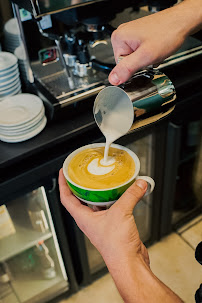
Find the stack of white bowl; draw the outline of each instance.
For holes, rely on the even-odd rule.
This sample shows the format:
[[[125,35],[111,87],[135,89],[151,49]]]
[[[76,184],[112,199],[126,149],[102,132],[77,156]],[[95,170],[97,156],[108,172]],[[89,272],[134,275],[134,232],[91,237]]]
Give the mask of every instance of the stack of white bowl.
[[[21,41],[19,26],[16,18],[12,18],[5,23],[4,28],[4,49],[9,52],[14,52],[16,48],[20,45]]]
[[[17,59],[13,54],[6,52],[0,52],[0,101],[9,96],[17,94],[21,92],[21,82],[19,76],[18,64]]]
[[[27,84],[28,83],[27,70],[27,63],[25,50],[23,44],[22,44],[16,48],[14,52],[14,54],[17,58],[18,60],[18,64],[20,72],[21,79],[23,83]]]
[[[30,94],[17,94],[19,95],[9,97],[4,100],[0,103],[0,140],[10,143],[15,143],[24,141],[29,139],[35,136],[41,132],[44,128],[47,122],[45,111],[43,103],[40,98],[34,95]]]

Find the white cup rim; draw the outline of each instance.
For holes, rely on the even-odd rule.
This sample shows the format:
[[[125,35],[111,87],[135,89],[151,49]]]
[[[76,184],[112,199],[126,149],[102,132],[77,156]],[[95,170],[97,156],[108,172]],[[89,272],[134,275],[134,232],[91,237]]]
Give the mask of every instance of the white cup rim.
[[[72,152],[65,160],[63,164],[63,173],[67,181],[68,181],[73,185],[80,188],[85,190],[98,192],[102,191],[106,191],[116,189],[126,185],[136,178],[138,176],[140,169],[140,163],[139,159],[135,153],[127,147],[116,144],[112,144],[109,146],[115,148],[119,149],[124,150],[129,153],[129,154],[133,159],[135,163],[135,171],[133,175],[129,180],[122,184],[115,187],[108,188],[104,189],[95,189],[81,186],[71,180],[71,178],[69,177],[67,168],[71,160],[77,153],[89,148],[101,147],[105,146],[105,143],[91,143],[93,144],[86,145],[79,148]]]

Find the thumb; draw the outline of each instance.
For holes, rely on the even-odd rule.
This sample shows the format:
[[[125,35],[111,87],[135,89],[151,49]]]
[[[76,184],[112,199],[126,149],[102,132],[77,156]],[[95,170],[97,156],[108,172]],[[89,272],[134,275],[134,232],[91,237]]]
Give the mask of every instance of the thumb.
[[[147,49],[145,45],[141,45],[137,50],[132,53],[131,54],[124,57],[113,69],[109,75],[109,82],[113,85],[118,85],[123,83],[127,81],[134,73],[147,66],[151,64],[153,64],[154,59],[151,52]]]
[[[121,207],[122,210],[126,210],[132,213],[134,208],[144,195],[147,189],[147,182],[143,180],[139,179],[129,187],[126,191],[117,201],[112,207]]]

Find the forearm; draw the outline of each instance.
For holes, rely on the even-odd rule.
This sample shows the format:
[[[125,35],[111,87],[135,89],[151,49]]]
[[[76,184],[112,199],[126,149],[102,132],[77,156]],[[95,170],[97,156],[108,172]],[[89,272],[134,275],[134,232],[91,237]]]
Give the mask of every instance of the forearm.
[[[181,27],[183,32],[184,32],[185,36],[187,36],[196,32],[201,29],[202,29],[202,0],[184,0],[179,4],[170,9],[171,10],[176,13],[177,20],[176,20]]]
[[[159,17],[159,22],[163,27],[165,23],[165,29],[167,32],[168,28],[167,26],[169,23],[169,28],[178,34],[184,36],[184,38],[196,32],[201,29],[202,29],[202,0],[185,0],[170,8],[164,10],[158,13],[157,13]]]
[[[141,256],[137,257],[133,256],[126,258],[122,256],[114,262],[110,261],[108,268],[111,274],[119,292],[123,299],[125,303],[143,303],[147,302],[154,303],[182,303],[183,301],[170,289],[155,276],[150,269],[146,264]],[[115,259],[118,257],[116,255]]]

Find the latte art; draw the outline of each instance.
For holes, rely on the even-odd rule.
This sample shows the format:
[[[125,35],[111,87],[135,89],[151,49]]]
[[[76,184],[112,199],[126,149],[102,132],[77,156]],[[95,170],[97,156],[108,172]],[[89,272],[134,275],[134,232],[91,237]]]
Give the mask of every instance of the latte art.
[[[90,174],[99,175],[104,175],[110,173],[115,167],[115,165],[104,165],[104,167],[101,163],[101,159],[100,161],[99,158],[95,158],[97,159],[93,159],[89,164],[87,168],[87,169]],[[114,161],[112,162],[115,162],[115,158]]]
[[[124,150],[116,148],[110,147],[108,156],[109,155],[107,163],[103,161],[104,155],[104,147],[95,147],[97,148],[83,150],[74,156],[71,160],[68,167],[68,174],[71,180],[78,185],[88,188],[95,189],[101,189],[112,188],[120,185],[126,182],[131,179],[135,172],[135,164],[133,158]]]

